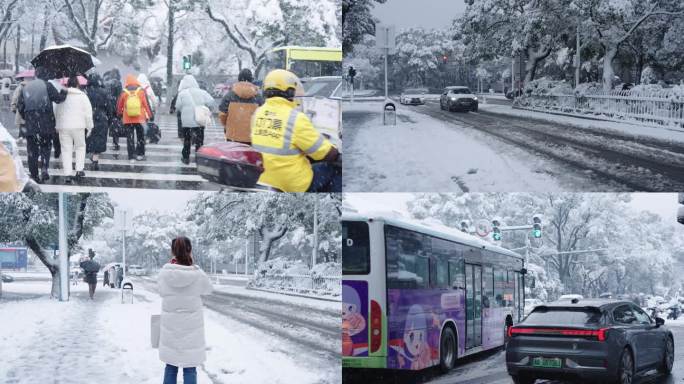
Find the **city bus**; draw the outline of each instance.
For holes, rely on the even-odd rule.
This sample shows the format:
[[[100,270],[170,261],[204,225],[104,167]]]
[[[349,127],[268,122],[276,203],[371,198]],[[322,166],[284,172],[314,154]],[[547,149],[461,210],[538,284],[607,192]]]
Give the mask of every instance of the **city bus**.
[[[269,67],[273,69],[277,68],[289,70],[301,78],[327,76],[342,76],[342,52],[341,48],[316,47],[290,46],[284,46],[273,49],[269,58]]]
[[[343,274],[342,289],[343,311],[342,330],[343,368],[380,368],[410,370],[418,370],[439,365],[444,372],[453,368],[459,358],[505,345],[507,328],[523,319],[525,260],[518,254],[494,245],[471,235],[442,225],[421,223],[388,215],[363,215],[356,213],[344,213],[342,217],[343,239]]]

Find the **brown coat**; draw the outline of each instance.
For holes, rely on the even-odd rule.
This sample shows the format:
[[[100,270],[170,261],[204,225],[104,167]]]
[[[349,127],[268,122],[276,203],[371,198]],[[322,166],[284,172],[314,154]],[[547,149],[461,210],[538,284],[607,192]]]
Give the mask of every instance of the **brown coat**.
[[[258,87],[251,83],[243,81],[234,84],[222,101],[220,108],[219,118],[224,128],[225,136],[227,140],[247,143],[251,143],[251,119],[255,111],[263,102]]]

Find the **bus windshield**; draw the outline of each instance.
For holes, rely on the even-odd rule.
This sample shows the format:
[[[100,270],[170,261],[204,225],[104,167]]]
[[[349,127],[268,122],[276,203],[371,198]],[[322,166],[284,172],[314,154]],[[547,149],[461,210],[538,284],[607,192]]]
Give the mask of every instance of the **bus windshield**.
[[[369,230],[367,222],[347,221],[343,221],[342,225],[343,233],[343,254],[344,256],[342,261],[343,275],[364,275],[370,273],[370,253]]]

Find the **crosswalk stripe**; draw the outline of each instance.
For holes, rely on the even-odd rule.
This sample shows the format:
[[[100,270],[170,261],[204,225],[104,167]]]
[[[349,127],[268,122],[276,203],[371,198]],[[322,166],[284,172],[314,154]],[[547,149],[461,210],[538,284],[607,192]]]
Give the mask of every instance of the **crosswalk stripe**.
[[[171,181],[185,181],[206,182],[201,176],[197,175],[166,174],[156,173],[143,173],[121,172],[86,171],[85,172],[85,178],[93,178],[122,179],[148,180]],[[47,173],[62,176],[64,176],[62,169],[49,169]]]

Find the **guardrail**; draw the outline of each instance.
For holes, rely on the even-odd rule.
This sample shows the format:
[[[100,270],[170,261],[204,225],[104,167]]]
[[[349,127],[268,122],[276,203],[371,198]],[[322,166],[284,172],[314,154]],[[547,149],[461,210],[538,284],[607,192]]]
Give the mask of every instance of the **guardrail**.
[[[259,288],[265,288],[284,292],[288,292],[306,295],[337,297],[341,296],[341,276],[322,276],[300,275],[270,275],[266,276],[262,276],[250,281],[248,287]]]
[[[669,126],[684,127],[684,95],[677,95],[671,90],[665,89],[651,92],[642,91],[638,93],[631,91],[603,91],[591,93],[570,95],[540,94],[525,95],[516,99],[514,104],[516,108],[545,112],[552,112],[575,116],[622,122],[626,121],[637,122],[652,126]]]

